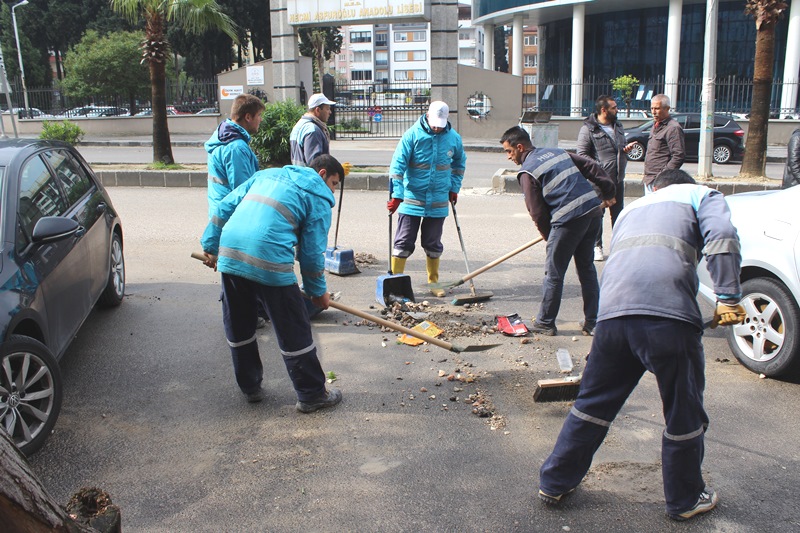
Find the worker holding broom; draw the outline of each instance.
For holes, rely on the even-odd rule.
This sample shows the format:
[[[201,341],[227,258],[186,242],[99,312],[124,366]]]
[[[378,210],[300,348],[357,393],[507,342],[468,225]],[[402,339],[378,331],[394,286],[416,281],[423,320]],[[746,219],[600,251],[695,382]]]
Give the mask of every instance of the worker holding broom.
[[[391,197],[386,205],[391,214],[399,209],[398,227],[395,234],[391,260],[391,269],[394,274],[403,273],[407,259],[414,251],[417,234],[421,231],[421,245],[425,252],[428,284],[438,283],[440,258],[443,251],[441,239],[444,221],[449,212],[449,202],[456,204],[464,174],[466,159],[460,135],[453,129],[448,120],[449,108],[444,101],[432,101],[426,114],[420,117],[419,121],[405,132],[397,146],[390,165]],[[442,288],[431,288],[433,296],[441,297],[446,294]]]
[[[615,186],[613,180],[594,160],[556,148],[534,148],[526,130],[516,126],[507,130],[500,139],[508,158],[521,166],[518,178],[524,194],[525,204],[541,235],[547,241],[542,303],[530,331],[551,337],[557,334],[556,319],[560,307],[565,274],[570,261],[573,257],[581,286],[584,308],[583,335],[592,335],[596,323],[599,292],[596,270],[593,261],[593,250],[603,213],[602,209],[615,204]]]
[[[223,292],[223,320],[237,383],[249,403],[260,402],[265,397],[261,386],[263,371],[256,338],[256,307],[260,304],[266,309],[274,329],[280,350],[297,395],[297,410],[306,414],[341,402],[341,392],[336,389],[326,390],[325,379],[312,335],[308,312],[294,272],[295,255],[299,262],[305,293],[318,308],[327,308],[330,300],[324,273],[324,256],[335,198],[333,193],[344,177],[342,165],[330,155],[321,155],[310,162],[310,167],[290,166],[261,170],[219,202],[201,240],[207,265],[221,272]]]
[[[553,451],[541,467],[539,496],[546,504],[557,504],[576,488],[591,467],[592,457],[606,436],[609,427],[646,370],[656,375],[667,426],[662,435],[662,472],[667,515],[674,520],[685,520],[714,509],[719,497],[705,485],[701,470],[704,454],[704,434],[710,422],[703,405],[704,382],[703,323],[696,297],[698,287],[697,264],[704,252],[718,301],[711,326],[739,324],[747,316],[742,305],[739,275],[741,259],[737,232],[730,219],[730,212],[721,192],[697,184],[686,172],[674,169],[662,171],[653,181],[654,192],[629,205],[618,217],[612,239],[609,257],[603,272],[600,293],[599,319],[577,398],[565,421]]]

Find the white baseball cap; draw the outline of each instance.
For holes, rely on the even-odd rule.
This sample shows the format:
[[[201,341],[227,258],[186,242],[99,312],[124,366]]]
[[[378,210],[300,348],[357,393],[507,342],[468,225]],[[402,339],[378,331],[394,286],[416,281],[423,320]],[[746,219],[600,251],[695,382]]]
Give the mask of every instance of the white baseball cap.
[[[449,108],[445,102],[441,101],[433,101],[430,105],[427,114],[428,123],[431,127],[444,128],[446,127],[448,122]]]
[[[324,94],[320,93],[316,93],[311,96],[308,101],[308,109],[310,110],[322,105],[326,104],[331,105],[336,105],[336,102],[328,99]]]

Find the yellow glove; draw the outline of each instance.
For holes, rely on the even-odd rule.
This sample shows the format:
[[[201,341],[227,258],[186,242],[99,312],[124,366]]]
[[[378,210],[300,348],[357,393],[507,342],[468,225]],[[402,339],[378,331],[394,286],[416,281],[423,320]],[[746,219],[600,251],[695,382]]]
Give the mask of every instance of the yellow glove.
[[[344,174],[345,176],[349,175],[350,172],[352,168],[352,164],[348,162],[341,163],[344,170]]]
[[[719,325],[726,326],[742,323],[746,317],[746,312],[744,308],[741,304],[729,305],[719,302],[717,304],[711,326],[712,329]]]

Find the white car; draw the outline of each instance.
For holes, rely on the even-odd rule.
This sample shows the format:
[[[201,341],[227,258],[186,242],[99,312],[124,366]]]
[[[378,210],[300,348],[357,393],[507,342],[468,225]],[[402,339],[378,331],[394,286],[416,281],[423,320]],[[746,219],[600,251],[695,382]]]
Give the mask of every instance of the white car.
[[[751,371],[771,377],[797,372],[800,367],[800,240],[800,185],[789,189],[743,193],[726,197],[741,243],[742,263],[741,276],[743,296],[742,303],[748,313],[743,324],[725,328],[729,345],[736,358]],[[698,267],[701,294],[713,302],[715,297],[704,259]]]

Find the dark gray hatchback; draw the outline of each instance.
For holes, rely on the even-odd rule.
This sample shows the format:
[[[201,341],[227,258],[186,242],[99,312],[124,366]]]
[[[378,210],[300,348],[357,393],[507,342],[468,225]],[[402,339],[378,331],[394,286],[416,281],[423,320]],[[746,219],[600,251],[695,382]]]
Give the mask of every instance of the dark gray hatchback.
[[[88,165],[74,148],[63,142],[18,139],[0,142],[0,293],[0,424],[24,453],[29,455],[41,447],[56,422],[62,402],[62,384],[58,361],[95,305],[118,306],[124,298],[125,276],[121,222],[106,192]]]

